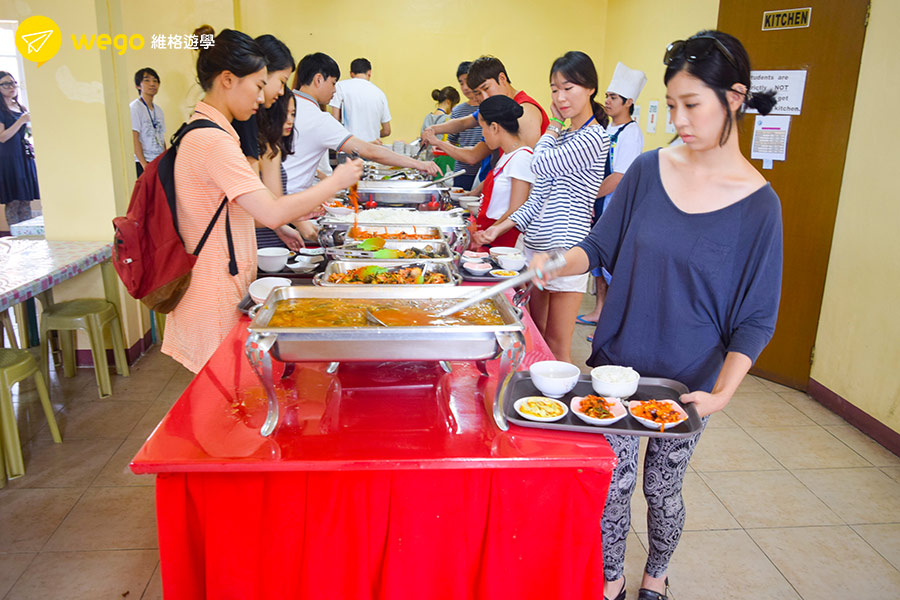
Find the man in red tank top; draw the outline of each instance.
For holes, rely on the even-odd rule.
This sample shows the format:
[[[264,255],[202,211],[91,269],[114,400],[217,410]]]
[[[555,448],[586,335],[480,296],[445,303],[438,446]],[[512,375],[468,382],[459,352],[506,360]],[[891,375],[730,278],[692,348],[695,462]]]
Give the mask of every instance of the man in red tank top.
[[[539,103],[523,91],[518,91],[512,87],[503,64],[497,57],[483,56],[472,63],[469,69],[467,83],[472,90],[483,99],[494,95],[506,95],[522,105],[524,112],[519,121],[519,135],[526,146],[533,147],[549,125],[549,118]],[[423,141],[438,148],[456,160],[472,164],[478,163],[491,154],[491,150],[483,140],[473,147],[461,148],[438,139],[438,135],[457,133],[478,125],[478,111],[471,115],[450,120],[425,130],[422,135]]]

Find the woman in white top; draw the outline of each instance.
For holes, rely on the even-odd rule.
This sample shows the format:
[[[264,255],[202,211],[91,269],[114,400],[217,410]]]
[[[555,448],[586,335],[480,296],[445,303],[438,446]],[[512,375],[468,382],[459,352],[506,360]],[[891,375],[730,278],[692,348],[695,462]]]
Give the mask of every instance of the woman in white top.
[[[487,98],[481,105],[478,119],[485,142],[492,151],[500,148],[503,153],[493,170],[488,174],[483,186],[483,200],[476,222],[478,230],[473,237],[474,246],[484,246],[484,231],[490,227],[504,222],[525,203],[529,196],[535,176],[531,169],[533,152],[520,137],[518,120],[524,113],[523,107],[510,98],[502,95]],[[492,245],[514,247],[518,241],[520,230],[514,226],[491,241]]]
[[[594,99],[598,88],[596,69],[590,57],[581,52],[571,51],[555,61],[551,69],[550,82],[553,101],[551,123],[534,148],[532,168],[537,178],[528,200],[505,221],[489,227],[480,239],[488,244],[514,226],[525,232],[524,241],[526,259],[535,253],[566,250],[578,243],[589,234],[594,199],[603,181],[609,138],[604,128],[608,119],[603,109]],[[543,290],[537,290],[531,295],[530,313],[557,360],[569,362],[571,358],[570,347],[576,319],[587,281],[587,274],[553,279]],[[561,130],[567,118],[570,123],[569,129]]]

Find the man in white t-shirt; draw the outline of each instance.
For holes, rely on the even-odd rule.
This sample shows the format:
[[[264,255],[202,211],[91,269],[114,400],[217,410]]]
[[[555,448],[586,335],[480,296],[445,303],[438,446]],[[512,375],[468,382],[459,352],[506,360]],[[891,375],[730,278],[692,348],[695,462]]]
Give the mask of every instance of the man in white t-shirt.
[[[331,100],[340,71],[336,62],[325,53],[315,53],[306,56],[299,62],[294,80],[296,109],[293,137],[293,154],[284,157],[283,165],[287,174],[287,193],[292,194],[309,188],[313,183],[317,167],[324,153],[330,150],[356,153],[365,159],[388,165],[417,169],[433,176],[439,173],[439,168],[435,163],[416,160],[393,152],[385,147],[367,142],[354,135],[321,108]]]
[[[647,81],[646,75],[641,71],[630,68],[620,62],[616,66],[612,80],[606,93],[605,110],[610,119],[606,130],[610,137],[610,149],[608,154],[606,174],[597,195],[594,208],[594,224],[609,202],[613,193],[630,165],[643,152],[643,135],[637,122],[633,121],[634,103]],[[603,306],[608,285],[609,273],[601,269],[596,269],[593,273],[596,280],[597,301],[593,312],[577,316],[578,323],[595,325]]]
[[[391,118],[386,97],[383,91],[371,82],[372,64],[365,58],[357,58],[350,63],[350,78],[337,82],[335,93],[329,104],[336,119],[343,124],[355,136],[367,142],[380,143],[380,138],[389,136],[391,132],[390,122]]]
[[[134,82],[140,97],[129,104],[133,134],[134,156],[136,163],[137,177],[141,175],[147,164],[164,152],[166,148],[165,139],[166,128],[162,109],[154,103],[154,99],[159,89],[160,81],[157,72],[148,66],[135,72]]]

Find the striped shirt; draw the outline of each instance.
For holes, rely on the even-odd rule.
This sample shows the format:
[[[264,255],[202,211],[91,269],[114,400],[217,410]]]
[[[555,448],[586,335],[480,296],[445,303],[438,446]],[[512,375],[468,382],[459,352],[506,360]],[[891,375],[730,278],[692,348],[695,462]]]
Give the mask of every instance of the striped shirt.
[[[542,135],[535,147],[532,169],[537,178],[527,201],[510,218],[524,234],[524,245],[535,252],[570,248],[585,238],[590,230],[594,199],[604,177],[604,171],[610,138],[602,127],[593,125],[574,131],[566,129],[558,139],[549,134]]]
[[[482,132],[480,126],[476,126],[458,133],[450,134],[448,140],[451,143],[460,147],[471,147],[477,145],[482,139]],[[466,117],[475,113],[478,108],[465,102],[454,107],[451,112],[451,119]],[[482,163],[473,164],[465,163],[461,161],[457,161],[457,169],[461,168],[465,168],[465,175],[469,175],[473,176],[477,175]]]
[[[195,373],[200,370],[241,316],[237,308],[256,274],[256,245],[253,217],[233,200],[244,194],[266,188],[260,178],[250,167],[241,150],[237,133],[220,111],[199,101],[190,120],[209,118],[226,131],[210,128],[193,131],[186,135],[179,148],[174,167],[177,212],[180,232],[188,251],[193,251],[224,197],[229,197],[228,209],[238,271],[236,277],[229,274],[224,210],[216,223],[192,270],[190,286],[175,309],[168,314],[162,350]]]

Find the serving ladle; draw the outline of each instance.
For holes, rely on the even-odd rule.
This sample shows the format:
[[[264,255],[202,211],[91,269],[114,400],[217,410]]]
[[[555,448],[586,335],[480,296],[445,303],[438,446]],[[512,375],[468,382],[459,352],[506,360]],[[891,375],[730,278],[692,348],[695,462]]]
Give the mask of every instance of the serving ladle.
[[[383,327],[388,327],[388,325],[379,319],[367,308],[364,311],[367,321],[372,324]]]

